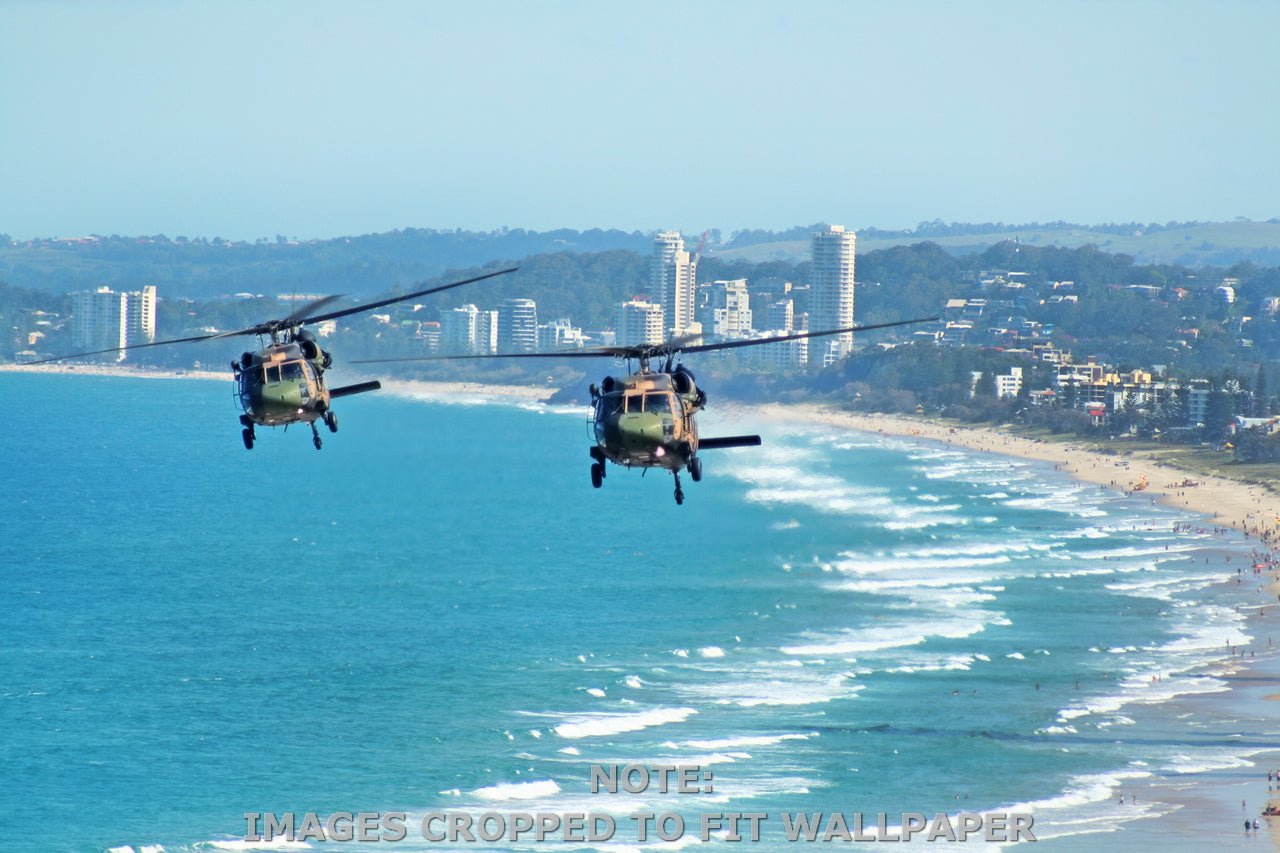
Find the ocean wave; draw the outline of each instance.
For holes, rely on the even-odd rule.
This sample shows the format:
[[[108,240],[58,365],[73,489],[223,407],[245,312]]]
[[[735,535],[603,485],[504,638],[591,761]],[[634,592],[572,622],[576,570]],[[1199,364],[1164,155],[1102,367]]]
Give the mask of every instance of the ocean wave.
[[[932,637],[955,639],[964,638],[983,631],[986,625],[979,619],[960,617],[923,619],[919,621],[890,626],[846,630],[832,634],[807,633],[810,643],[783,646],[780,650],[783,654],[797,656],[849,655],[917,645]]]
[[[853,673],[842,673],[822,678],[781,678],[726,681],[680,686],[680,692],[684,696],[723,705],[731,705],[745,708],[798,706],[820,704],[851,697],[865,688],[853,680]]]
[[[790,741],[805,741],[817,736],[813,733],[787,733],[776,735],[744,735],[708,740],[691,740],[683,742],[680,746],[695,749],[709,749],[714,750],[729,749],[741,747],[767,747]]]
[[[301,850],[312,849],[312,845],[302,841],[291,841],[283,839],[276,839],[269,841],[248,841],[241,839],[213,840],[199,842],[196,847],[202,849],[224,851],[262,851],[285,850]],[[137,847],[138,853],[151,853],[151,851],[163,851],[164,848],[157,846]]]
[[[542,780],[525,782],[500,784],[479,788],[470,792],[473,796],[488,802],[545,799],[560,792],[561,788],[554,780]]]
[[[683,707],[679,708],[658,708],[637,712],[602,712],[594,714],[570,716],[567,721],[554,727],[553,731],[562,738],[572,739],[613,735],[681,722],[698,713],[695,709]]]

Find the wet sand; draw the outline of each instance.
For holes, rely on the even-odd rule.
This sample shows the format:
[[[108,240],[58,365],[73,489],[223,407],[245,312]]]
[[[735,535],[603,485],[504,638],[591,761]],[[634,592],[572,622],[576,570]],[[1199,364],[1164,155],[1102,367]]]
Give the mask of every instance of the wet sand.
[[[1240,611],[1252,614],[1250,632],[1257,638],[1253,648],[1243,648],[1207,672],[1230,683],[1228,692],[1175,698],[1166,703],[1167,713],[1199,715],[1207,719],[1228,719],[1243,740],[1271,742],[1267,735],[1280,727],[1280,646],[1271,645],[1272,636],[1280,639],[1280,582],[1273,567],[1255,572],[1253,565],[1241,565],[1241,557],[1264,558],[1276,546],[1280,528],[1280,496],[1258,486],[1179,470],[1136,454],[1121,456],[1093,453],[1076,444],[1038,441],[1013,435],[994,427],[959,427],[907,416],[854,414],[818,406],[773,404],[751,407],[750,415],[768,420],[819,424],[1042,462],[1081,481],[1206,516],[1206,528],[1223,528],[1224,545],[1205,548],[1195,556],[1222,567],[1223,583],[1213,588],[1223,598],[1244,596]],[[1134,849],[1219,850],[1280,848],[1280,817],[1261,816],[1267,802],[1280,808],[1280,744],[1275,751],[1252,756],[1247,767],[1148,778],[1123,787],[1128,805],[1098,803],[1098,816],[1105,821],[1107,809],[1134,809],[1134,793],[1143,805],[1161,803],[1174,807],[1173,811],[1130,822],[1115,831],[1061,837],[1041,842],[1050,849],[1130,852]],[[1259,818],[1260,830],[1245,833],[1244,818]],[[1248,537],[1243,555],[1237,539],[1224,528],[1232,528]]]

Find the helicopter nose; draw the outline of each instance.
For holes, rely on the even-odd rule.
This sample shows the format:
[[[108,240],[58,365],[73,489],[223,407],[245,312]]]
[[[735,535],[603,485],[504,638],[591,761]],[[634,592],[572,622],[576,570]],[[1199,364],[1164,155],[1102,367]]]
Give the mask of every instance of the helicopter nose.
[[[662,419],[655,415],[643,413],[623,416],[619,424],[619,431],[624,446],[629,450],[635,452],[653,453],[662,449],[665,433]]]

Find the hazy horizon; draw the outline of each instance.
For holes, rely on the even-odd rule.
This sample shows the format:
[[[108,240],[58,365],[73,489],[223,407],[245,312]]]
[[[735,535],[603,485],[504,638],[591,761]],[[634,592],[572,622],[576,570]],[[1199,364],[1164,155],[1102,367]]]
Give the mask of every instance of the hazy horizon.
[[[18,239],[99,234],[321,239],[415,228],[650,231],[665,227],[779,230],[819,221],[902,230],[924,221],[1076,223],[1265,220],[1280,215],[1280,168],[1271,149],[1280,120],[1263,88],[1280,70],[1271,35],[1280,30],[1280,6],[1249,2],[1098,2],[953,4],[941,2],[698,3],[676,11],[574,2],[470,4],[460,7],[404,2],[173,3],[149,0],[111,4],[56,0],[0,4],[0,231]]]

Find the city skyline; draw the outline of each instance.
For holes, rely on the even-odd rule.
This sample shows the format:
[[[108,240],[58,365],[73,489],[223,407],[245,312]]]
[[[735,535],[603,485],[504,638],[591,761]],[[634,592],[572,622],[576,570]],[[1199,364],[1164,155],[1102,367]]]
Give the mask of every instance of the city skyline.
[[[99,234],[325,238],[415,228],[617,228],[645,233],[670,227],[781,228],[817,221],[900,229],[924,221],[1083,222],[1267,219],[1279,214],[1280,169],[1269,149],[1280,123],[1260,89],[1280,71],[1269,37],[1280,28],[1280,6],[1248,2],[1019,3],[1003,0],[968,7],[931,0],[805,4],[704,2],[681,8],[676,24],[646,9],[562,1],[531,6],[489,1],[454,8],[392,0],[376,5],[288,0],[266,6],[234,0],[214,5],[53,1],[0,4],[0,120],[13,131],[0,138],[0,231],[19,239]]]

